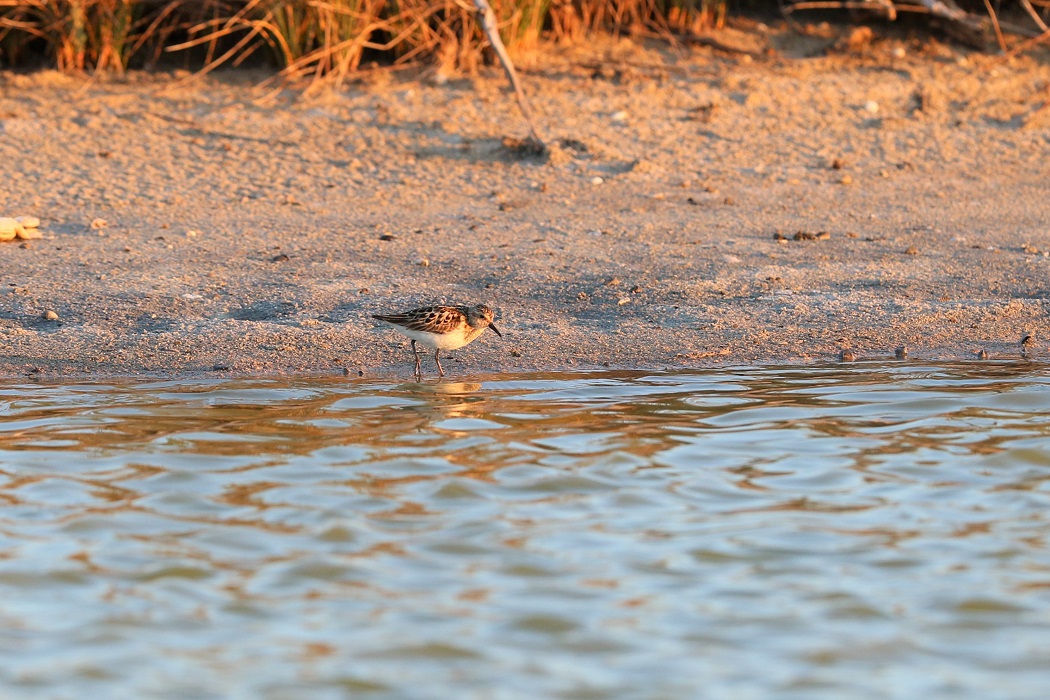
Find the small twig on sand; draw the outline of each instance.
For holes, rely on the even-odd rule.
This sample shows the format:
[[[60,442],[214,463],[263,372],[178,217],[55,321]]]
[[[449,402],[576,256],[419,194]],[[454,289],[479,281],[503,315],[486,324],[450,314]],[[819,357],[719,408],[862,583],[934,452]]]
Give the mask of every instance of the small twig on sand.
[[[990,0],[984,0],[985,5],[993,26],[1001,51],[1006,52],[1008,48],[999,23],[998,18],[992,5]]]
[[[1029,39],[1013,47],[1013,48],[1001,55],[1002,59],[1010,58],[1023,52],[1050,39],[1050,30],[1039,35]]]
[[[1020,0],[1020,3],[1023,8],[1029,15],[1038,28],[1043,32],[1050,31],[1050,27],[1048,27],[1034,8],[1029,0]]]
[[[531,137],[545,152],[546,146],[536,129],[526,97],[508,53],[499,35],[496,16],[487,0],[473,0],[477,13],[477,19],[480,26],[496,53],[513,88],[520,109],[529,127]]]

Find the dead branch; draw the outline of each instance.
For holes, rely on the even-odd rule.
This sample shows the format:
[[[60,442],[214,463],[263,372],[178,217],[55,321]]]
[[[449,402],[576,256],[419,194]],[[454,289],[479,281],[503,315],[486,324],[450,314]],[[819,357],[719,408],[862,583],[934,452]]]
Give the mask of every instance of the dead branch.
[[[531,137],[542,149],[546,151],[546,145],[537,130],[531,114],[527,99],[508,53],[499,35],[497,22],[495,14],[487,0],[474,0],[477,13],[477,21],[488,39],[500,62],[513,88],[520,109],[528,125]]]
[[[912,12],[928,14],[944,23],[945,29],[959,39],[981,49],[985,49],[985,25],[983,20],[970,14],[956,5],[953,0],[912,0],[894,2],[890,0],[803,0],[783,7],[785,15],[798,10],[825,9],[866,9],[880,14],[892,22],[900,12]]]

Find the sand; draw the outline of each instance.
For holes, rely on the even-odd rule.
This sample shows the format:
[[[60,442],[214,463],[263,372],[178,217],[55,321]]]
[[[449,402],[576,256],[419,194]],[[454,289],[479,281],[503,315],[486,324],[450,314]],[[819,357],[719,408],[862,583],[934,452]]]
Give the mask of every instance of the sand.
[[[0,162],[6,164],[0,216],[38,215],[44,239],[0,244],[0,377],[87,378],[299,375],[405,376],[412,371],[407,341],[369,316],[438,302],[490,304],[505,338],[488,333],[444,362],[450,374],[597,368],[673,368],[834,361],[844,348],[861,358],[889,358],[902,343],[914,359],[1018,358],[1021,334],[1032,332],[1031,359],[1048,354],[1050,289],[1050,67],[1043,53],[1000,59],[923,36],[896,35],[846,48],[832,27],[797,36],[785,28],[742,23],[719,37],[757,56],[623,39],[580,49],[550,48],[521,62],[540,128],[553,147],[548,159],[522,157],[502,141],[528,133],[496,67],[469,78],[377,68],[341,92],[267,94],[259,74],[240,70],[188,81],[185,74],[138,74],[100,80],[52,73],[0,74]]]

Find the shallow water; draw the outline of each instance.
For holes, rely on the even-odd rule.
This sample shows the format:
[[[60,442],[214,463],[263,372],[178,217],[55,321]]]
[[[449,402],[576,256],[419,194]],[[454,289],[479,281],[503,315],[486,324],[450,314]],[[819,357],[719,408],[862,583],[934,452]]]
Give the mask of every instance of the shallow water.
[[[700,698],[1043,698],[1050,679],[1050,372],[1040,365],[977,363],[956,366],[860,365],[695,372],[501,376],[435,384],[364,381],[210,381],[112,385],[0,384],[0,697],[99,698]]]

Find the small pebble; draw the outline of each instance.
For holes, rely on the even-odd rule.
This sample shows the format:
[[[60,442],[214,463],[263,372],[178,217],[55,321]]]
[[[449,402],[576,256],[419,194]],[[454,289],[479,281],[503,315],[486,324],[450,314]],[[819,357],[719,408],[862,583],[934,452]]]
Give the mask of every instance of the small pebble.
[[[617,303],[621,306],[624,305],[628,304],[631,302],[631,298],[626,296],[619,298]]]
[[[878,113],[879,109],[878,103],[873,100],[870,100],[864,103],[864,110],[872,114]]]
[[[59,320],[59,316],[54,310],[48,309],[43,315],[44,320],[51,321],[55,321]]]
[[[590,179],[591,184],[596,186],[604,183],[604,179],[599,176],[595,176]]]
[[[100,230],[105,228],[108,226],[108,222],[101,218],[95,218],[90,225],[91,230]]]
[[[428,258],[423,258],[418,261],[418,265],[422,267],[428,267],[430,266],[430,262]]]
[[[918,255],[919,251],[917,247],[913,246],[909,246],[904,252],[908,255]]]
[[[906,54],[906,50],[902,47],[898,46],[893,48],[891,52],[892,57],[896,59],[901,59],[905,58]]]
[[[839,183],[843,185],[849,185],[853,184],[853,177],[848,174],[841,176]]]

